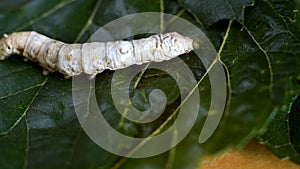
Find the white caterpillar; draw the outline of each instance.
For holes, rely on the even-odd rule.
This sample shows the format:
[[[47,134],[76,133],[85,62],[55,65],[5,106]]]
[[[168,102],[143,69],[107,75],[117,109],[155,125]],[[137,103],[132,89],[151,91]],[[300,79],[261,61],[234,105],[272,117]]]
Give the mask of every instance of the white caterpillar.
[[[157,62],[170,59],[182,54],[189,52],[198,46],[197,42],[190,38],[181,35],[175,32],[150,36],[150,37],[137,40],[127,41],[103,42],[97,42],[78,44],[67,44],[60,41],[54,40],[31,30],[30,32],[18,32],[6,35],[0,40],[0,59],[2,60],[11,54],[22,54],[27,59],[38,62],[44,69],[44,73],[58,71],[62,73],[66,78],[83,73],[90,75],[93,78],[97,74],[107,69],[114,70],[123,68],[135,64],[140,64],[155,61]]]

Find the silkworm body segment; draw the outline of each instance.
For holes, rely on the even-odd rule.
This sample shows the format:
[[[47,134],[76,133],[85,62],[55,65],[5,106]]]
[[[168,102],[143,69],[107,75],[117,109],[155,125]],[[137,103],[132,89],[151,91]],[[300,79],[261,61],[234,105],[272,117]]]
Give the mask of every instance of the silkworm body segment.
[[[182,54],[189,52],[198,46],[198,44],[190,38],[182,35],[176,32],[150,36],[150,37],[137,40],[127,41],[101,42],[96,42],[77,44],[67,44],[47,37],[33,31],[28,32],[18,32],[6,35],[0,40],[0,59],[2,60],[11,54],[21,54],[27,59],[37,62],[43,67],[45,71],[50,72],[59,71],[67,77],[78,75],[82,73],[88,74],[92,77],[106,69],[114,70],[124,68],[134,64],[140,64],[155,61],[157,62],[170,59]]]

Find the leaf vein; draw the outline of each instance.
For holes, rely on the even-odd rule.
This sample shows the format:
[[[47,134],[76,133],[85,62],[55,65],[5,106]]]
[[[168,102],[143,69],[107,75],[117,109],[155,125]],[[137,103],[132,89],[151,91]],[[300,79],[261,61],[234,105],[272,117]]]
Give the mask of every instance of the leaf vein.
[[[32,68],[32,66],[29,66],[19,69],[6,73],[0,75],[0,77],[2,77],[6,76],[20,72],[24,72],[22,71]]]
[[[99,8],[102,1],[100,0],[98,0],[96,3],[96,4],[93,9],[91,14],[86,23],[80,32],[77,36],[74,42],[78,42],[83,35],[84,33],[92,23],[92,21],[95,16],[98,9]]]
[[[248,28],[243,23],[239,21],[239,22],[243,27],[246,31],[247,33],[259,49],[264,55],[267,61],[268,67],[270,74],[270,80],[269,91],[272,97],[273,97],[273,91],[274,75],[271,63],[271,59],[269,57],[267,53],[260,44],[261,43],[257,42],[254,36]]]
[[[75,1],[76,0],[70,0],[66,1],[63,1],[47,11],[46,11],[40,15],[40,16],[31,20],[24,24],[19,26],[16,30],[17,31],[18,31],[22,30],[31,25],[39,20],[48,16],[56,11],[61,8],[68,4],[69,4]]]
[[[38,84],[24,89],[17,91],[13,93],[10,93],[7,95],[0,97],[0,100],[7,98],[11,96],[13,96],[27,91],[40,86],[44,84],[42,83],[40,84]]]
[[[6,135],[16,127],[29,110],[29,109],[34,102],[36,98],[40,92],[42,88],[46,83],[48,80],[48,78],[45,78],[45,79],[41,85],[40,85],[38,90],[30,102],[25,110],[22,114],[16,121],[7,131],[0,133],[0,136],[5,135]]]

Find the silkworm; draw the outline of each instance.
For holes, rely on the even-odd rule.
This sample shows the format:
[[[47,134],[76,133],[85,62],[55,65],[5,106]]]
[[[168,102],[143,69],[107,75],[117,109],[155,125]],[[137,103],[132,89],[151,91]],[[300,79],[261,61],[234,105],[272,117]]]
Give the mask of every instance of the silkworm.
[[[0,60],[3,60],[12,54],[22,54],[26,59],[37,62],[44,68],[44,74],[51,72],[58,71],[62,73],[66,78],[84,73],[88,75],[92,78],[106,69],[115,70],[127,67],[136,64],[141,64],[153,61],[158,62],[165,60],[168,60],[182,54],[189,52],[198,46],[197,42],[176,32],[167,33],[165,34],[153,35],[147,38],[129,41],[124,41],[120,40],[112,42],[96,42],[77,44],[69,44],[56,40],[50,38],[33,31],[26,32],[17,32],[7,35],[5,33],[3,37],[0,41]]]

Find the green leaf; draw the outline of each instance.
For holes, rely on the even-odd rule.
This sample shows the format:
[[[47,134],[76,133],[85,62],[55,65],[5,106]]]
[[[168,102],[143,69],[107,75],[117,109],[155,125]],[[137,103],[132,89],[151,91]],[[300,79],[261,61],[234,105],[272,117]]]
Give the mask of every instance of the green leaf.
[[[294,72],[288,72],[285,68],[292,65],[287,65],[285,66],[282,64],[281,71],[282,69],[282,73],[277,76],[280,77],[293,73],[295,75],[290,77],[282,78],[284,80],[276,82],[277,90],[281,88],[286,90],[281,91],[281,99],[277,101],[281,101],[274,110],[266,125],[258,136],[258,138],[262,144],[265,144],[271,150],[279,157],[283,159],[290,159],[295,162],[300,163],[299,146],[300,142],[299,135],[299,95],[300,91],[299,84],[299,74],[300,70],[299,65],[299,53],[300,55],[299,47],[300,45],[297,39],[293,44],[285,47],[282,51],[287,51],[291,56],[292,54],[290,51],[295,51],[294,54],[295,55],[297,64],[295,63]],[[299,36],[299,29],[293,23],[296,21],[291,17],[293,11],[288,12],[281,9],[282,3],[274,3],[274,11],[280,13],[281,18],[283,18],[290,31],[294,33],[289,36]],[[293,3],[286,2],[289,6],[293,6]]]
[[[291,2],[284,2],[257,1],[256,4],[245,13],[245,21],[228,25],[227,34],[217,27],[224,25],[223,21],[216,26],[218,29],[212,26],[212,32],[208,34],[213,38],[221,34],[225,34],[226,43],[216,42],[216,46],[224,46],[223,50],[219,52],[225,68],[229,73],[228,79],[229,89],[229,93],[225,115],[219,126],[219,129],[211,139],[213,141],[205,143],[205,148],[209,148],[213,153],[219,150],[225,145],[234,145],[242,143],[252,137],[262,125],[272,109],[284,104],[283,97],[295,90],[295,84],[291,88],[291,80],[296,78],[299,74],[299,39],[293,34],[296,28],[292,22],[294,17]],[[230,135],[234,135],[236,139],[228,137]]]
[[[274,114],[270,120],[270,123],[267,128],[264,129],[263,134],[259,138],[260,142],[268,146],[270,150],[271,150],[282,159],[290,159],[300,164],[299,143],[299,136],[300,132],[299,127],[299,95],[300,89],[299,91],[290,94],[289,98],[285,99],[287,104],[283,106],[279,109],[274,111]]]
[[[224,19],[228,19],[244,21],[244,11],[246,7],[253,6],[254,2],[254,0],[227,0],[223,1],[215,0],[203,0],[199,1],[189,0],[179,0],[179,2],[183,4],[187,10],[191,11],[193,15],[199,19],[201,23],[207,27],[208,27],[217,22]]]
[[[212,1],[184,0],[177,1],[169,0],[162,1],[154,0],[139,1],[135,0],[92,0],[88,1],[80,0],[58,0],[48,1],[44,0],[24,1],[16,0],[9,3],[0,3],[0,9],[5,9],[0,12],[0,34],[26,30],[34,30],[53,38],[67,42],[84,42],[100,27],[113,20],[132,13],[153,11],[160,12],[165,12],[182,17],[195,24],[205,32],[215,46],[219,55],[216,59],[222,62],[227,78],[227,101],[224,114],[217,130],[209,140],[202,144],[197,141],[210,107],[211,84],[207,75],[205,67],[194,53],[179,56],[191,69],[197,81],[201,97],[199,113],[196,123],[186,138],[175,147],[169,151],[153,157],[138,159],[121,157],[110,153],[96,145],[85,133],[78,122],[72,101],[71,80],[66,80],[58,73],[54,73],[47,76],[42,76],[42,70],[37,64],[30,62],[21,62],[21,56],[16,55],[0,63],[0,168],[105,168],[197,168],[201,156],[222,150],[226,147],[240,145],[254,137],[262,126],[274,116],[273,109],[278,110],[287,104],[291,92],[296,91],[297,85],[295,80],[299,73],[299,40],[295,35],[297,31],[294,22],[294,6],[292,2],[265,1],[261,0],[256,1],[234,0],[229,1],[217,0]],[[106,71],[97,75],[95,93],[99,107],[109,124],[123,134],[136,137],[147,137],[156,132],[163,132],[167,127],[171,126],[177,111],[181,106],[179,90],[173,78],[163,71],[149,69],[135,77],[130,88],[130,98],[134,106],[140,110],[147,110],[149,106],[148,96],[152,90],[157,88],[162,89],[168,99],[167,106],[163,115],[153,122],[144,124],[133,122],[122,117],[116,109],[111,96],[111,81],[114,71]],[[298,133],[297,121],[292,120],[293,132]],[[293,139],[293,145],[299,146],[296,135]],[[298,119],[296,113],[292,113],[294,118]]]
[[[275,13],[279,13],[280,18],[285,24],[285,30],[289,33],[282,38],[282,43],[283,43],[281,51],[277,51],[282,55],[288,56],[284,62],[280,62],[280,64],[276,64],[276,68],[282,71],[275,76],[275,79],[280,78],[280,80],[276,80],[274,87],[280,97],[275,100],[277,105],[272,114],[266,125],[262,130],[258,137],[261,143],[266,145],[277,155],[281,158],[290,159],[300,164],[299,147],[300,141],[298,137],[299,133],[299,120],[297,107],[299,106],[299,98],[297,98],[300,92],[299,83],[298,84],[300,70],[299,63],[299,58],[300,52],[299,48],[300,44],[297,37],[299,29],[294,25],[293,12],[295,11],[290,11],[282,10],[286,7],[292,7],[293,3],[289,1],[284,3],[274,1],[271,7]],[[293,57],[297,59],[294,61],[298,64],[288,64],[287,60]],[[291,39],[291,44],[287,45],[286,43],[287,39]],[[296,66],[289,70],[285,68],[287,67]],[[287,4],[284,7],[283,4]],[[288,75],[294,75],[292,76],[286,76]]]
[[[299,12],[300,8],[300,1],[294,0],[296,5],[297,9],[294,11],[296,16],[295,19],[296,25],[298,29],[297,30],[298,36],[300,34],[300,30],[299,32],[300,28],[300,10]]]

